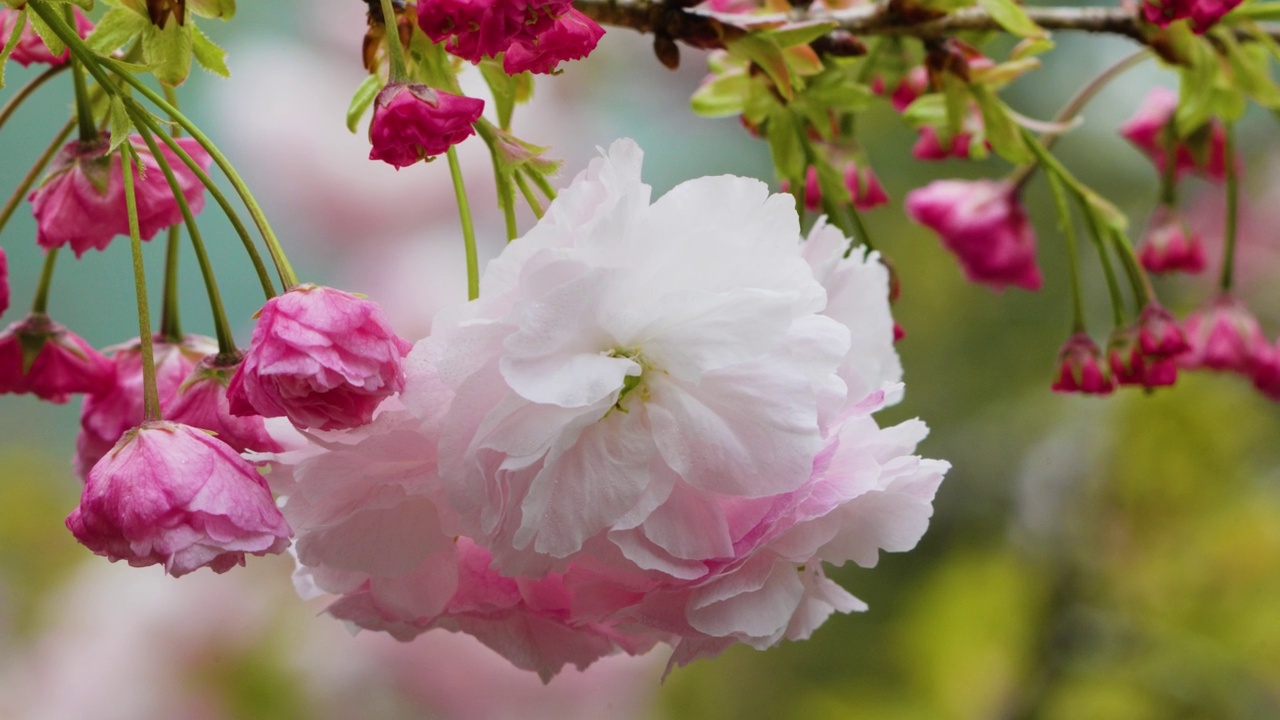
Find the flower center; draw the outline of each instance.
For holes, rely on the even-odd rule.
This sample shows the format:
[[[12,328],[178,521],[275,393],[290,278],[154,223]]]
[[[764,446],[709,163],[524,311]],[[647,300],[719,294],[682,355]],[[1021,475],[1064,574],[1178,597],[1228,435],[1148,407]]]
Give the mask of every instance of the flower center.
[[[625,403],[627,398],[638,395],[633,391],[640,390],[638,394],[641,403],[648,397],[648,390],[643,381],[647,372],[654,368],[639,348],[614,348],[608,352],[608,357],[626,358],[636,362],[641,368],[641,372],[636,375],[629,375],[624,378],[623,385],[616,402],[610,411],[617,410],[624,413],[630,412]]]

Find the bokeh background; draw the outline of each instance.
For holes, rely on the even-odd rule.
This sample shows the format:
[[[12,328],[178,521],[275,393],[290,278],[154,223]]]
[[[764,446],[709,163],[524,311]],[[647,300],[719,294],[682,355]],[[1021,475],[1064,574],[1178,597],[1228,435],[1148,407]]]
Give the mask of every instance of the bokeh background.
[[[468,639],[437,631],[408,645],[345,629],[293,595],[288,558],[252,559],[247,568],[219,577],[203,572],[174,581],[158,570],[114,566],[80,548],[62,526],[80,491],[69,465],[79,405],[54,406],[23,397],[0,398],[0,719],[223,720],[470,718],[969,718],[1280,718],[1280,408],[1235,377],[1187,374],[1171,392],[1121,392],[1104,401],[1051,394],[1055,352],[1070,330],[1064,253],[1042,179],[1033,180],[1026,198],[1039,231],[1045,290],[999,294],[967,283],[934,235],[905,221],[899,203],[907,191],[935,178],[996,176],[1008,170],[997,161],[920,163],[908,157],[913,135],[885,104],[864,122],[862,140],[895,205],[866,214],[872,233],[900,271],[906,399],[883,414],[885,423],[920,415],[933,429],[921,452],[955,465],[938,495],[932,527],[914,552],[884,556],[875,569],[842,568],[831,574],[871,606],[867,613],[833,617],[811,640],[761,652],[742,647],[675,672],[660,685],[666,655],[607,659],[585,673],[567,672],[546,687]],[[301,275],[373,296],[407,338],[424,336],[436,307],[466,297],[461,240],[444,162],[397,171],[368,161],[366,140],[342,127],[346,104],[359,83],[364,4],[358,0],[243,2],[233,23],[202,25],[230,51],[231,80],[196,73],[182,90],[185,106],[238,165],[272,216]],[[613,29],[590,59],[539,83],[533,105],[518,111],[515,131],[567,160],[562,184],[614,138],[630,135],[646,150],[646,176],[657,194],[688,177],[729,172],[772,179],[766,148],[731,121],[695,118],[687,102],[706,70],[703,56],[686,50],[677,73],[658,65],[644,37]],[[1086,109],[1087,122],[1057,146],[1068,166],[1127,210],[1140,230],[1156,197],[1155,171],[1114,133],[1152,84],[1175,85],[1175,76],[1149,63],[1116,81]],[[1274,119],[1255,113],[1240,128],[1247,172],[1242,229],[1242,292],[1273,337],[1280,328],[1280,207]],[[55,280],[51,314],[101,348],[137,335],[126,242],[76,261],[64,257]],[[1122,39],[1061,35],[1044,68],[1008,90],[1009,103],[1028,116],[1047,117],[1086,79],[1132,49]],[[68,110],[69,76],[42,89],[0,135],[0,188],[15,185]],[[213,208],[201,220],[242,343],[262,297],[236,238]],[[30,214],[23,208],[0,237],[10,260],[17,320],[34,287],[40,261]],[[502,245],[483,145],[474,138],[461,148],[487,256]],[[1194,224],[1220,245],[1221,190],[1192,181],[1186,196]],[[1183,313],[1209,297],[1208,278],[1160,281],[1166,304]],[[184,262],[186,330],[210,332],[194,262]],[[1107,327],[1102,278],[1085,255],[1094,329]],[[13,66],[2,99],[34,75]],[[153,271],[160,268],[159,246],[148,250]]]

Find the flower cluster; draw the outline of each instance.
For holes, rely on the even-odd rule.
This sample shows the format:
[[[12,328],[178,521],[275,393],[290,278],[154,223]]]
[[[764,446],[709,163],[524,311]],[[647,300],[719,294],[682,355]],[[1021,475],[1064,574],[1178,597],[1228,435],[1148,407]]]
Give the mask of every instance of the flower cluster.
[[[562,192],[538,225],[489,264],[479,300],[443,311],[405,360],[405,391],[383,402],[370,424],[349,431],[313,433],[309,446],[283,454],[269,479],[297,536],[298,584],[304,595],[337,594],[328,612],[355,625],[408,639],[436,627],[473,634],[517,664],[549,678],[566,665],[582,667],[611,652],[640,653],[662,641],[674,646],[676,666],[742,642],[759,648],[806,637],[832,613],[862,609],[863,604],[824,576],[823,563],[874,565],[879,551],[909,550],[924,532],[946,464],[913,455],[926,430],[918,420],[882,429],[871,415],[901,393],[886,268],[874,254],[845,254],[848,241],[834,228],[819,225],[803,244],[793,203],[754,180],[726,176],[689,181],[655,202],[640,178],[641,151],[621,140]]]
[[[448,52],[475,63],[487,57],[504,56],[504,69],[511,74],[523,72],[552,73],[561,61],[584,58],[593,50],[604,32],[598,24],[574,8],[568,0],[434,0],[417,6],[419,27],[433,42],[443,43]]]

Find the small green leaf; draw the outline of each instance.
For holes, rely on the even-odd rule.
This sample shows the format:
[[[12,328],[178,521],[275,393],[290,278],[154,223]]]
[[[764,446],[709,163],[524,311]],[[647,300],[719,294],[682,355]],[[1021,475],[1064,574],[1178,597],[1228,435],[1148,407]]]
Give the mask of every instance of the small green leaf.
[[[804,23],[793,23],[774,30],[766,30],[759,33],[768,37],[780,48],[787,48],[798,45],[807,44],[818,38],[826,35],[837,27],[837,23],[833,21],[812,21]]]
[[[737,72],[719,77],[712,81],[701,86],[691,97],[691,107],[696,114],[706,117],[725,117],[743,114],[745,107],[745,99],[750,90],[751,80],[745,73]]]
[[[496,108],[499,126],[505,129],[509,128],[516,101],[517,87],[517,79],[507,73],[500,62],[493,59],[485,59],[478,65],[481,73],[490,89],[493,96]]]
[[[727,43],[730,52],[743,55],[763,69],[784,99],[790,101],[794,96],[793,83],[788,65],[780,47],[768,36],[758,33],[747,35]]]
[[[354,94],[346,114],[346,126],[353,133],[357,132],[357,128],[359,121],[372,103],[384,85],[377,75],[370,75],[363,81]]]
[[[969,111],[969,101],[970,93],[968,84],[958,77],[950,73],[945,73],[942,82],[944,105],[946,112],[946,136],[953,136],[961,132],[963,128],[964,121]]]
[[[970,83],[974,85],[985,85],[997,89],[1005,85],[1029,71],[1039,69],[1042,65],[1039,59],[1034,57],[1027,57],[984,68],[970,69]]]
[[[217,18],[225,21],[232,19],[236,11],[236,0],[187,0],[187,9],[202,17],[211,18]]]
[[[806,169],[806,155],[798,124],[791,113],[783,107],[770,114],[766,129],[773,161],[778,174],[782,177],[803,179]]]
[[[1230,32],[1221,36],[1223,48],[1233,73],[1240,86],[1262,106],[1273,110],[1280,109],[1280,91],[1272,79],[1266,49],[1254,43],[1242,46]]]
[[[230,71],[226,64],[226,51],[211,41],[198,27],[191,23],[193,38],[193,55],[197,63],[206,70],[224,78],[230,77]]]
[[[108,54],[126,46],[141,36],[150,23],[145,17],[125,8],[113,8],[106,13],[86,40],[90,48],[99,53]]]
[[[944,96],[939,93],[929,93],[918,97],[903,111],[902,118],[909,127],[918,128],[927,125],[937,125],[942,123],[946,118],[947,113]]]
[[[193,52],[193,24],[190,20],[185,24],[169,23],[162,29],[152,25],[148,26],[143,36],[144,60],[154,66],[153,74],[161,82],[172,87],[180,85],[190,74]]]
[[[33,28],[49,50],[52,55],[56,57],[66,51],[66,46],[56,34],[43,20],[37,13],[28,13],[28,18]]]
[[[1033,157],[1023,140],[1021,130],[1008,113],[1005,105],[986,86],[972,86],[971,91],[982,115],[985,137],[995,151],[1004,159],[1014,164],[1024,164],[1032,161]]]
[[[133,123],[120,96],[111,96],[109,111],[109,121],[111,136],[111,142],[108,152],[113,152],[122,144],[128,141],[134,127]]]
[[[1037,37],[1027,38],[1017,44],[1010,55],[1010,60],[1018,60],[1046,53],[1055,47],[1055,43],[1046,36],[1044,37]]]
[[[1022,37],[1047,37],[1046,31],[1034,22],[1014,0],[979,0],[979,3],[996,22],[1009,32]]]
[[[27,18],[27,12],[24,10],[18,13],[17,18],[12,28],[9,36],[0,50],[0,88],[4,88],[4,71],[7,65],[8,59],[16,47],[26,26]]]

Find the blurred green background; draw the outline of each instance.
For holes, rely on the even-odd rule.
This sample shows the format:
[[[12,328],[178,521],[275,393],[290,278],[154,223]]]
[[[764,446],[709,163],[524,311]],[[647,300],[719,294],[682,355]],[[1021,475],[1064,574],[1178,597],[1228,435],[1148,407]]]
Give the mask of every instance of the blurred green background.
[[[883,413],[884,423],[921,416],[933,430],[920,452],[954,464],[938,496],[931,528],[914,552],[884,556],[876,569],[835,569],[832,576],[871,606],[867,613],[834,617],[810,640],[762,652],[739,648],[674,673],[659,687],[660,656],[610,686],[557,679],[549,689],[525,688],[511,707],[469,708],[421,691],[444,674],[429,649],[412,656],[351,640],[291,594],[288,560],[253,560],[238,580],[224,578],[227,604],[250,603],[243,613],[214,613],[151,568],[131,573],[87,554],[62,527],[80,489],[70,470],[79,403],[57,406],[6,396],[0,415],[0,718],[83,717],[49,700],[49,693],[75,695],[102,717],[203,719],[532,717],[540,698],[564,717],[607,718],[1245,718],[1280,718],[1280,410],[1236,377],[1186,374],[1171,392],[1122,392],[1102,401],[1050,393],[1056,350],[1069,331],[1065,257],[1042,179],[1033,180],[1026,200],[1039,234],[1044,291],[998,293],[968,283],[931,233],[904,220],[899,203],[908,190],[940,177],[998,176],[1008,170],[997,161],[921,163],[908,158],[913,135],[885,105],[866,120],[861,139],[895,204],[866,215],[877,244],[896,262],[904,290],[894,312],[908,334],[900,344],[908,389],[904,403]],[[353,264],[395,261],[374,255],[377,237],[315,243],[301,169],[253,130],[273,113],[235,82],[246,76],[288,97],[350,93],[359,80],[359,0],[244,2],[232,24],[203,24],[231,52],[232,84],[197,72],[182,90],[186,107],[247,171],[306,277],[341,280]],[[646,176],[657,194],[688,177],[729,172],[771,179],[766,147],[732,122],[692,117],[686,102],[705,69],[701,56],[685,50],[682,70],[670,74],[654,60],[645,38],[615,29],[591,59],[541,83],[538,132],[561,138],[568,181],[597,146],[631,135],[647,150]],[[1149,64],[1118,80],[1086,109],[1087,123],[1057,146],[1066,165],[1128,211],[1139,230],[1157,192],[1154,170],[1113,132],[1152,83],[1173,85],[1173,76]],[[137,335],[126,243],[77,261],[64,257],[55,280],[51,314],[100,348]],[[1131,49],[1120,39],[1062,36],[1043,69],[1011,87],[1007,101],[1029,117],[1048,117],[1086,79]],[[0,134],[0,186],[12,187],[44,145],[69,102],[69,79],[51,82]],[[125,696],[155,694],[157,683],[138,673],[99,692],[63,666],[89,648],[102,660],[84,671],[103,674],[112,662],[140,664],[169,645],[182,648],[176,704],[134,703]],[[202,221],[242,340],[260,300],[237,241],[215,211],[205,211]],[[1241,239],[1256,280],[1244,290],[1273,338],[1280,318],[1274,224],[1259,223]],[[1273,119],[1249,116],[1239,145],[1247,150],[1246,213],[1263,212],[1276,202]],[[39,261],[30,214],[22,208],[0,238],[10,260],[16,320],[33,292]],[[456,242],[448,202],[428,197],[384,212],[425,218],[445,229],[420,242]],[[1158,285],[1167,305],[1183,313],[1208,297],[1205,281],[1175,280]],[[185,257],[187,329],[209,330],[194,264]],[[446,171],[442,163],[387,177],[436,194]],[[1091,317],[1100,332],[1107,317],[1100,276],[1085,255]],[[1190,201],[1197,222],[1216,228],[1214,189],[1195,184]],[[364,162],[355,143],[300,149],[352,167]],[[4,98],[35,74],[11,66]],[[293,120],[341,127],[341,105],[336,112]],[[293,57],[313,74],[292,75],[270,57]],[[418,284],[436,283],[431,273],[463,274],[459,265],[425,268]],[[625,708],[599,696],[599,686],[629,697]],[[148,641],[114,639],[113,622]],[[222,632],[243,625],[253,631],[232,642]],[[483,675],[492,692],[511,673]],[[339,668],[349,641],[362,651]],[[149,613],[169,618],[156,626],[134,616]]]

